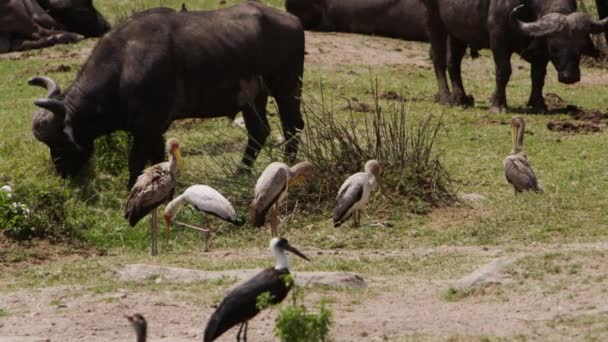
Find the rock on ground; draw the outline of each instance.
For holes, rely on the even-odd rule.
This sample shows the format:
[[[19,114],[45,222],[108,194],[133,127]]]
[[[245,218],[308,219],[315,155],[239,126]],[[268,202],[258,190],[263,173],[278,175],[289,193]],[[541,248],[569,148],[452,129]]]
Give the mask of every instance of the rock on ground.
[[[224,279],[235,279],[239,281],[243,281],[252,277],[262,270],[258,269],[251,269],[216,271],[206,271],[164,266],[140,264],[130,264],[117,271],[119,280],[124,281],[133,281],[140,282],[152,279],[158,282],[165,281],[183,283],[188,283],[198,281],[210,281]],[[338,288],[366,288],[367,285],[363,278],[357,274],[344,272],[294,272],[294,278],[297,285],[304,286],[324,286]]]
[[[509,256],[496,259],[491,262],[480,267],[468,275],[458,280],[454,283],[454,287],[461,290],[487,284],[502,284],[509,280],[509,276],[504,273],[505,269],[521,258],[520,256]]]

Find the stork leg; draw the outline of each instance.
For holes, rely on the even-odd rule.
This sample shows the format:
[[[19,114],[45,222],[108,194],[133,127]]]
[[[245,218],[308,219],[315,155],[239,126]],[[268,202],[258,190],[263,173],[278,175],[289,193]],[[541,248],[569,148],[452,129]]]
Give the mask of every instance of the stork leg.
[[[245,342],[247,341],[247,335],[248,325],[248,321],[245,321],[244,325],[245,325],[244,329],[244,333],[243,340]]]
[[[360,225],[360,210],[358,209],[356,210],[354,210],[353,217],[353,223],[354,227],[359,227]]]
[[[241,335],[244,325],[245,327],[246,322],[242,322],[240,325],[239,329],[237,333],[236,339],[238,340],[236,341],[241,341]]]
[[[158,253],[157,248],[157,210],[156,208],[152,210],[151,223],[151,255],[155,257]]]
[[[277,235],[278,219],[278,213],[279,209],[278,206],[278,202],[276,205],[275,203],[272,210],[271,225],[271,236],[274,237],[279,236]]]
[[[204,221],[204,226],[203,226],[206,231],[202,231],[201,233],[203,237],[204,241],[204,251],[207,252],[209,251],[210,227],[209,229],[209,220],[207,216],[205,216]]]

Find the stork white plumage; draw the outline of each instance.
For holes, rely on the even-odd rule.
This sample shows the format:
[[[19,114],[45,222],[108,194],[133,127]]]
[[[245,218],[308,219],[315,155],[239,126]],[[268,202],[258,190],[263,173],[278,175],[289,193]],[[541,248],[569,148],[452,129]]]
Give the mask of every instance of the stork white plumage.
[[[237,214],[230,202],[221,194],[210,186],[204,185],[192,185],[185,190],[182,194],[176,197],[166,206],[163,214],[165,222],[165,232],[168,238],[171,223],[174,217],[175,212],[180,205],[187,203],[191,205],[198,210],[206,214],[205,217],[205,226],[201,228],[196,227],[177,222],[176,223],[201,230],[205,237],[205,250],[208,250],[208,242],[211,231],[208,222],[208,214],[214,216],[241,227],[244,222]]]
[[[254,198],[250,206],[251,219],[256,227],[261,227],[265,224],[268,211],[272,209],[271,216],[271,232],[272,236],[277,236],[278,216],[278,211],[280,204],[286,196],[289,187],[295,186],[308,180],[314,175],[314,168],[312,164],[308,162],[302,162],[295,165],[291,168],[282,162],[273,162],[267,166],[256,182]]]
[[[336,203],[333,214],[333,219],[334,227],[338,227],[353,215],[354,226],[357,227],[360,225],[360,216],[361,212],[366,207],[371,191],[376,189],[381,183],[380,175],[381,171],[380,163],[376,160],[369,160],[365,165],[365,172],[359,172],[350,176],[341,186],[336,199]]]

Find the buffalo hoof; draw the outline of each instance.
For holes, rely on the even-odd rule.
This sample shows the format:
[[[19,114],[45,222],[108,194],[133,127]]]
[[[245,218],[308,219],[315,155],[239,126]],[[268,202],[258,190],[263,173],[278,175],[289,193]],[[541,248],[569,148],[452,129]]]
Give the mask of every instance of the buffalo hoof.
[[[434,96],[434,102],[438,103],[445,106],[449,106],[453,104],[453,102],[449,93],[442,96],[442,94],[438,93],[437,92]]]
[[[506,106],[492,105],[489,110],[493,114],[503,114],[507,112],[507,110]]]
[[[474,98],[472,95],[460,94],[452,94],[452,96],[451,103],[454,105],[464,107],[473,107],[475,102]]]
[[[545,114],[549,112],[547,107],[544,101],[544,99],[543,99],[536,101],[531,101],[533,100],[528,101],[527,105],[532,108],[533,113],[538,113]]]

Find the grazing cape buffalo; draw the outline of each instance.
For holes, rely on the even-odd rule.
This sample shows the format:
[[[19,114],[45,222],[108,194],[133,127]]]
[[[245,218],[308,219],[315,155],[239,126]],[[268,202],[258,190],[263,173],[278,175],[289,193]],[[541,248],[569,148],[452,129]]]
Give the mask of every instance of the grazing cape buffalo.
[[[576,11],[576,0],[528,0],[524,6],[520,0],[422,0],[427,8],[427,22],[431,40],[433,55],[433,62],[438,83],[440,103],[466,105],[470,100],[463,87],[460,68],[466,45],[470,45],[474,49],[491,47],[496,68],[496,88],[491,101],[491,112],[504,112],[507,106],[505,89],[511,74],[511,56],[515,51],[531,64],[532,91],[527,104],[539,111],[547,111],[542,94],[547,65],[550,60],[557,70],[559,82],[570,84],[580,80],[579,60],[582,53],[593,55],[597,52],[588,34],[603,32],[608,24],[608,19],[601,21],[594,21],[586,14]],[[449,67],[452,90],[451,95],[448,87],[445,72]],[[446,64],[446,54],[448,42],[451,55],[449,60]]]
[[[169,9],[155,9],[136,14],[101,38],[71,86],[63,94],[50,78],[34,77],[29,84],[47,87],[47,98],[37,99],[34,103],[41,108],[33,116],[33,135],[48,146],[57,172],[64,177],[77,174],[91,156],[95,138],[118,130],[129,131],[134,138],[129,157],[130,185],[132,185],[147,163],[158,163],[164,159],[164,146],[163,135],[173,120],[191,117],[208,118],[225,116],[233,117],[242,110],[249,138],[242,162],[246,167],[251,166],[269,134],[266,107],[268,96],[273,96],[277,104],[286,142],[286,154],[293,159],[297,150],[298,140],[296,134],[304,125],[300,110],[301,81],[304,59],[304,33],[298,18],[254,1],[219,10],[179,12]]]
[[[15,51],[46,47],[60,43],[71,43],[76,42],[86,37],[99,37],[109,30],[110,26],[100,13],[96,10],[90,0],[0,0],[0,52]]]
[[[346,32],[377,35],[416,41],[428,41],[428,36],[426,32],[425,20],[426,12],[424,5],[418,0],[352,0],[348,1],[340,0],[285,0],[285,6],[287,11],[297,16],[301,21],[305,29],[309,30],[332,31]]]

